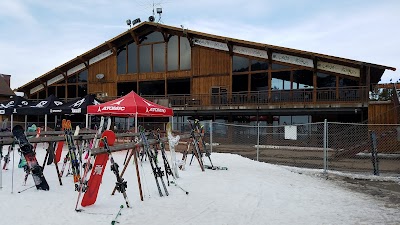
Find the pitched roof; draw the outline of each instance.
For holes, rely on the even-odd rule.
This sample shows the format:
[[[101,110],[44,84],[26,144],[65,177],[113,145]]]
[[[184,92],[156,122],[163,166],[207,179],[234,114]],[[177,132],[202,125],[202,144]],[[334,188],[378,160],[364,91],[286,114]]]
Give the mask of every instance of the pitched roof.
[[[127,43],[133,39],[139,40],[140,37],[148,34],[154,31],[158,31],[176,35],[186,36],[192,38],[199,38],[226,43],[239,46],[264,50],[268,49],[278,53],[287,53],[292,55],[314,59],[321,59],[335,63],[340,63],[355,67],[367,66],[371,66],[371,82],[378,83],[383,73],[386,69],[395,71],[397,69],[393,67],[365,62],[328,55],[289,48],[254,42],[215,35],[180,28],[152,22],[143,22],[96,47],[63,64],[18,88],[15,90],[22,91],[27,90],[41,84],[47,80],[55,77],[61,73],[70,69],[100,54],[110,50],[115,50],[122,45]]]
[[[0,96],[12,96],[16,94],[11,90],[11,89],[9,85],[5,79],[6,79],[3,74],[0,74]]]

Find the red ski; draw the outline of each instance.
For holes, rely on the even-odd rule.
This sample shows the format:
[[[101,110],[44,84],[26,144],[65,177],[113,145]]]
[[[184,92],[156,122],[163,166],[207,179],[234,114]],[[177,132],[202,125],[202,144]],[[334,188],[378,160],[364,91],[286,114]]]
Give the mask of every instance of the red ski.
[[[100,154],[96,156],[95,160],[89,180],[87,185],[87,189],[82,199],[81,206],[85,207],[88,206],[93,205],[96,201],[101,182],[107,162],[108,162],[109,156],[107,152]],[[107,140],[109,141],[109,146],[112,146],[115,140],[115,135],[107,135],[108,133],[106,130],[101,137],[107,136]],[[103,142],[100,142],[99,147],[104,147]]]
[[[55,163],[58,163],[60,161],[61,157],[64,144],[64,141],[60,141],[57,143],[57,147],[55,153]]]

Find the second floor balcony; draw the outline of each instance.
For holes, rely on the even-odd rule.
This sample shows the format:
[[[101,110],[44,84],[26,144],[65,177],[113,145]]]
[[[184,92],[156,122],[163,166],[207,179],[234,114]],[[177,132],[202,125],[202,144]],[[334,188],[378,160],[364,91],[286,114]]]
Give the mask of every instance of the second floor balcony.
[[[183,109],[187,108],[190,109],[196,108],[200,110],[205,109],[209,110],[218,107],[231,107],[235,108],[242,107],[256,108],[254,107],[262,108],[266,107],[271,108],[280,107],[284,106],[286,108],[295,107],[311,107],[315,106],[332,107],[332,106],[339,107],[342,105],[362,106],[367,105],[369,98],[365,87],[361,86],[359,87],[329,88],[306,89],[286,90],[256,91],[248,92],[235,92],[231,93],[227,92],[214,94],[195,94],[156,96],[142,96],[145,98],[160,104],[167,103],[170,107]]]

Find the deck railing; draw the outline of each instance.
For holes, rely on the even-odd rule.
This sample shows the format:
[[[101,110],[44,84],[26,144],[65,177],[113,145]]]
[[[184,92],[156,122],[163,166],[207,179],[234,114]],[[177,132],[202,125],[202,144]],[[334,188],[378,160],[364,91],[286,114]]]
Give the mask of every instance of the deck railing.
[[[348,87],[344,88],[322,88],[316,89],[316,93],[314,98],[314,89],[280,90],[272,90],[270,98],[267,91],[239,92],[215,94],[198,94],[176,95],[158,96],[160,95],[141,96],[145,98],[156,102],[160,99],[167,99],[171,107],[190,107],[213,106],[227,106],[250,105],[256,105],[279,104],[285,103],[292,104],[309,104],[328,103],[347,102],[351,103],[356,102],[363,102],[368,101],[368,97],[366,93],[366,87]]]

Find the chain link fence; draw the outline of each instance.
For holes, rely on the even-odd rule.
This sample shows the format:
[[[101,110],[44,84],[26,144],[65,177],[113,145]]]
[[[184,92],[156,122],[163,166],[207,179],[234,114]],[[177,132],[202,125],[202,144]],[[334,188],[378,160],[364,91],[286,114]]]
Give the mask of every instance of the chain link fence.
[[[201,121],[205,129],[205,139],[212,152],[229,153],[237,154],[250,159],[274,164],[305,168],[357,173],[393,176],[400,174],[400,124],[383,125],[341,123],[327,122],[276,126],[268,125],[264,123],[242,124],[232,124],[207,121]],[[189,123],[174,123],[173,129],[179,133],[188,133],[190,129]]]

